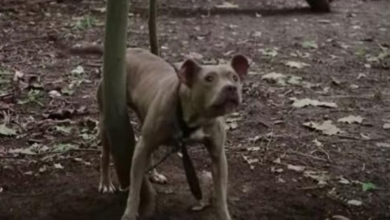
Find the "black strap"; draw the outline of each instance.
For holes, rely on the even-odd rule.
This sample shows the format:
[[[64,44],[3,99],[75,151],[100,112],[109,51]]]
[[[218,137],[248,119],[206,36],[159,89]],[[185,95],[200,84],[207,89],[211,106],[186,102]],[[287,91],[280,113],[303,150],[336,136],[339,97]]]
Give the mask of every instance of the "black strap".
[[[186,144],[184,140],[185,139],[189,138],[191,134],[200,127],[194,127],[192,128],[188,126],[184,119],[183,110],[179,94],[177,97],[176,120],[177,134],[178,134],[174,139],[175,144],[177,149],[181,149],[183,166],[185,171],[186,178],[190,188],[191,192],[197,200],[202,200],[202,193],[197,175],[191,159],[189,156],[187,149]],[[178,95],[180,88],[180,83],[178,86]]]

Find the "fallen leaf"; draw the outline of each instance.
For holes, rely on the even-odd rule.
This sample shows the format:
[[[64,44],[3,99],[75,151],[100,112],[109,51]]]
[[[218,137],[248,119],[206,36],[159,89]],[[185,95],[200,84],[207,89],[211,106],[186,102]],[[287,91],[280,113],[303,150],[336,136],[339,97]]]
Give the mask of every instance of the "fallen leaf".
[[[293,85],[298,85],[302,84],[302,82],[303,78],[298,76],[290,76],[288,80],[287,81],[288,84]]]
[[[376,143],[376,145],[377,147],[390,148],[390,143]]]
[[[273,163],[280,164],[281,164],[281,158],[278,158],[274,160]]]
[[[203,55],[196,52],[191,52],[186,56],[189,58],[198,60],[202,60],[203,59]]]
[[[303,62],[293,61],[288,61],[284,64],[287,66],[291,68],[295,68],[300,69],[305,67],[310,66],[310,65]]]
[[[288,170],[292,170],[298,172],[302,172],[306,169],[305,168],[304,166],[294,165],[288,164],[287,167]]]
[[[339,182],[338,180],[339,183],[347,185],[351,183],[350,181],[341,176],[339,178]]]
[[[84,73],[84,68],[82,66],[78,66],[70,72],[73,74],[80,75]]]
[[[273,58],[277,56],[278,53],[276,48],[268,48],[266,49],[259,49],[259,53],[260,52],[265,56]]]
[[[362,204],[362,202],[358,200],[351,200],[347,201],[347,204],[353,206],[361,206]]]
[[[1,124],[0,127],[0,135],[7,136],[15,136],[16,134],[16,130],[13,129],[8,127],[4,124]]]
[[[288,77],[287,76],[280,73],[277,73],[273,72],[262,76],[262,79],[270,83],[276,83],[276,84],[284,86],[286,83],[284,79]]]
[[[39,170],[40,173],[42,173],[46,171],[47,169],[46,165],[42,166]]]
[[[14,154],[18,154],[31,155],[35,155],[36,153],[37,152],[33,152],[30,148],[15,148],[17,149],[12,149],[8,151],[9,153]]]
[[[250,147],[246,149],[248,150],[246,151],[255,152],[260,150],[260,147]]]
[[[305,170],[303,174],[304,177],[312,179],[316,181],[318,185],[323,186],[327,184],[327,182],[330,178],[327,171],[313,171]]]
[[[363,120],[364,119],[360,116],[349,115],[349,116],[342,118],[338,119],[338,122],[346,123],[350,124],[355,123],[361,124]]]
[[[78,147],[77,146],[73,144],[68,144],[70,143],[66,144],[60,143],[61,144],[57,144],[53,146],[52,151],[59,152],[70,151],[68,150],[78,149]]]
[[[15,82],[22,80],[23,80],[24,74],[23,73],[19,71],[15,71],[15,73],[13,79]]]
[[[53,90],[48,93],[51,98],[57,98],[62,96],[61,93],[56,90]]]
[[[32,175],[34,173],[32,171],[28,171],[23,174],[27,175]]]
[[[216,6],[216,8],[229,9],[235,8],[239,8],[239,6],[235,4],[233,4],[229,2],[224,2],[221,4]]]
[[[314,41],[306,41],[302,42],[301,46],[306,49],[318,49],[318,46],[316,42]]]
[[[368,135],[363,133],[360,133],[360,136],[365,140],[369,140],[372,138]]]
[[[314,142],[313,143],[318,147],[322,147],[323,145],[321,142],[316,139],[312,141]]]
[[[61,126],[57,126],[55,127],[56,131],[61,132],[65,134],[70,134],[72,130],[72,127]]]
[[[262,36],[262,32],[258,31],[255,31],[253,34],[254,37],[259,38]]]
[[[237,128],[238,126],[237,122],[228,122],[230,123],[226,123],[225,130],[233,130]]]
[[[368,183],[362,183],[362,188],[363,192],[369,191],[370,190],[374,190],[378,188],[376,185],[370,182],[366,182]]]
[[[386,130],[390,129],[390,123],[385,123],[382,128]]]
[[[251,158],[247,156],[243,156],[243,158],[249,165],[251,170],[252,168],[252,171],[255,167],[254,164],[259,162],[259,159],[255,158]]]
[[[314,122],[309,122],[303,123],[304,126],[319,131],[324,134],[327,135],[335,135],[341,133],[343,133],[343,131],[334,125],[333,124],[331,120],[326,120],[328,121],[325,121],[321,124]]]
[[[54,166],[54,168],[59,169],[64,169],[64,167],[59,163],[55,163]]]
[[[309,106],[327,107],[330,108],[337,108],[337,104],[332,102],[323,102],[316,100],[314,100],[307,98],[304,99],[290,98],[290,100],[293,100],[292,106],[297,108],[301,108]]]
[[[271,167],[271,172],[276,173],[281,173],[285,171],[281,168],[279,168]]]
[[[332,218],[332,220],[350,220],[350,219],[344,216],[340,215],[333,215]]]

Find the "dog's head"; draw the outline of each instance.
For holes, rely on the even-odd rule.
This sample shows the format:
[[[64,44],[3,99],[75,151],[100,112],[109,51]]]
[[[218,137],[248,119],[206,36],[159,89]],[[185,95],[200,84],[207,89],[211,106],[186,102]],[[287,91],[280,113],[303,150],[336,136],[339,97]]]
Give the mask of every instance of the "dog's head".
[[[241,86],[241,82],[247,74],[249,66],[248,60],[243,55],[236,55],[231,59],[230,64],[218,65],[199,65],[196,61],[189,59],[184,62],[178,72],[178,76],[181,82],[188,87],[191,92],[191,102],[193,107],[204,116],[209,117],[218,117],[232,112],[242,103]]]

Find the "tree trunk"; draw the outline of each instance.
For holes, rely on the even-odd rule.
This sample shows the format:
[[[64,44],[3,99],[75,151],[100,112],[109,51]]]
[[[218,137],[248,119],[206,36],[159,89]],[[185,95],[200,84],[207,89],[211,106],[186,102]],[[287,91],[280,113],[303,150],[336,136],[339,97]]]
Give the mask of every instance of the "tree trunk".
[[[149,19],[148,23],[149,31],[149,38],[151,50],[152,53],[158,56],[159,56],[159,48],[157,34],[156,14],[157,8],[157,4],[156,0],[149,0]]]
[[[320,12],[331,12],[330,3],[332,0],[306,0],[307,2],[310,6],[313,11]]]
[[[115,168],[121,188],[127,188],[130,183],[130,173],[131,163],[135,146],[135,142],[134,133],[129,119],[126,100],[125,60],[126,45],[127,31],[128,0],[109,0],[107,3],[107,8],[105,32],[104,47],[103,74],[103,103],[104,121],[106,129],[112,155],[113,155]]]

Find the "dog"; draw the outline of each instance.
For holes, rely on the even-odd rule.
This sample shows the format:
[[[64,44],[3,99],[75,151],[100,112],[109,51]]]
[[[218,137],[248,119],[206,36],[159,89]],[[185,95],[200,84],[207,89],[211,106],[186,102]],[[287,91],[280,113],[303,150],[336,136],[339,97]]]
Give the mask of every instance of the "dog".
[[[218,220],[231,220],[227,202],[228,166],[224,148],[226,136],[224,116],[234,112],[242,102],[242,81],[248,73],[249,65],[248,59],[242,55],[234,55],[229,64],[207,65],[201,65],[193,59],[187,59],[177,68],[155,55],[143,49],[129,47],[126,51],[126,80],[127,104],[136,114],[142,124],[141,135],[136,145],[132,162],[130,177],[131,181],[126,208],[121,220],[136,220],[140,208],[141,194],[141,186],[149,181],[145,176],[145,171],[151,164],[151,155],[159,146],[172,144],[172,139],[177,133],[174,126],[177,120],[177,106],[181,111],[181,119],[189,129],[194,130],[189,138],[202,142],[207,149],[212,162],[211,167]],[[109,142],[103,138],[103,146],[100,188],[103,191],[113,191],[114,187],[109,176]],[[103,48],[85,48],[80,47],[73,51],[73,54],[96,54],[103,55]],[[98,88],[98,99],[99,111],[103,110],[102,99],[102,82]],[[145,212],[148,216],[153,213],[155,204],[148,204]],[[102,136],[106,133],[103,123],[100,123]],[[154,195],[149,186],[149,195]]]

